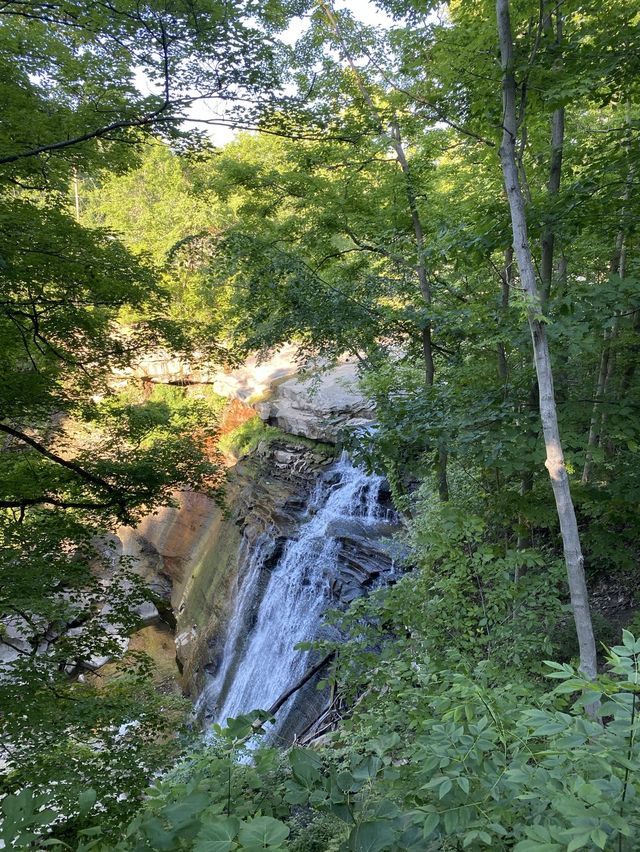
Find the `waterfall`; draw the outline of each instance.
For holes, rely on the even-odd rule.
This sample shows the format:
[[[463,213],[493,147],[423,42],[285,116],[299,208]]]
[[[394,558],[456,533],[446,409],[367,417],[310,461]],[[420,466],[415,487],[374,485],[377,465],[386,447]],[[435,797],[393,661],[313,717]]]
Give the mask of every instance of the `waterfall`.
[[[308,653],[294,650],[297,643],[317,637],[323,611],[331,603],[330,583],[340,570],[341,541],[332,530],[337,527],[343,530],[350,521],[356,522],[360,532],[370,530],[373,536],[376,526],[387,520],[388,513],[379,502],[382,477],[367,474],[344,455],[317,482],[295,536],[286,541],[279,557],[270,571],[267,562],[273,559],[275,541],[265,534],[250,546],[245,540],[233,613],[228,625],[222,653],[215,673],[209,676],[196,708],[208,718],[224,725],[227,719],[255,709],[267,709],[280,695],[303,675],[310,663]],[[274,732],[280,729],[289,709],[286,705],[280,712]]]

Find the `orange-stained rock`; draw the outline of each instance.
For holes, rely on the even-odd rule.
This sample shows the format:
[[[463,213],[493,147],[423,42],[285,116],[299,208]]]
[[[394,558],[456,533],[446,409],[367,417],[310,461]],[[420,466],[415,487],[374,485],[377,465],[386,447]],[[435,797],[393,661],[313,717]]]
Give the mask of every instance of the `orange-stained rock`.
[[[226,435],[248,420],[252,419],[257,413],[254,407],[246,404],[238,399],[232,399],[226,409],[223,415],[219,430],[220,436]]]

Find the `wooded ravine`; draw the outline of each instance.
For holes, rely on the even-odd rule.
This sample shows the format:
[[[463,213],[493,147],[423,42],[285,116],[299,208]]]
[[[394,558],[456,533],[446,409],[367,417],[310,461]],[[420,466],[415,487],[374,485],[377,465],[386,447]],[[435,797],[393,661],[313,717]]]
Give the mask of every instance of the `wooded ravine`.
[[[6,0],[0,14],[0,848],[180,852],[380,852],[640,850],[640,371],[640,1],[618,0]]]

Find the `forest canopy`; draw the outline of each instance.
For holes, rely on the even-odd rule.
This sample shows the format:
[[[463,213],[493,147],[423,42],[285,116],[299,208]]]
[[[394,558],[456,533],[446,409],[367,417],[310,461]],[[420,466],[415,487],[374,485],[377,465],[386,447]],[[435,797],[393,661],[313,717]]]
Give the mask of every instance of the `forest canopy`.
[[[451,0],[447,3],[375,0],[369,17],[354,5],[288,0],[112,0],[101,2],[11,0],[0,7],[0,64],[4,105],[0,125],[0,434],[0,632],[12,655],[0,667],[1,794],[8,849],[63,841],[73,848],[372,850],[477,849],[557,850],[638,848],[636,716],[640,623],[632,611],[608,619],[598,609],[599,594],[630,602],[637,587],[640,487],[640,279],[638,266],[640,18],[638,0]],[[219,732],[218,746],[192,751],[143,804],[145,785],[186,751],[177,736],[186,708],[153,690],[148,659],[122,649],[114,637],[134,632],[150,590],[125,560],[113,571],[112,535],[193,490],[223,502],[226,470],[217,441],[224,403],[213,394],[197,399],[116,381],[159,351],[215,368],[267,353],[292,343],[301,364],[356,359],[362,388],[376,408],[376,429],[341,436],[353,459],[386,477],[404,526],[408,572],[399,582],[334,615],[344,641],[316,647],[334,658],[329,676],[350,710],[328,744],[309,751],[258,750],[252,767],[236,760],[252,727],[248,719]],[[95,660],[119,658],[120,675],[97,687]],[[233,141],[217,147],[207,133],[218,124],[234,129]],[[137,726],[128,739],[117,733],[134,718]]]

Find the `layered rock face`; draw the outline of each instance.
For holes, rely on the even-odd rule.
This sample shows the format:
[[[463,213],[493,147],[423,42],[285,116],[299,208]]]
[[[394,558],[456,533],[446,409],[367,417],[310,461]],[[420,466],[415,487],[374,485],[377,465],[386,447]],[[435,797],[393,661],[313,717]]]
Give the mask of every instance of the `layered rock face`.
[[[268,392],[273,382],[284,377],[294,375],[300,367],[295,360],[295,351],[293,346],[285,346],[267,358],[259,359],[255,356],[249,357],[245,363],[235,368],[224,369],[202,366],[161,351],[143,358],[133,367],[116,374],[116,378],[125,383],[132,378],[145,380],[158,384],[193,385],[208,385],[217,393],[228,398],[246,400],[253,396]]]
[[[226,507],[222,508],[201,495],[185,494],[179,509],[165,509],[147,520],[136,530],[121,530],[124,553],[135,557],[159,593],[170,599],[176,616],[176,654],[185,692],[195,699],[221,657],[243,577],[240,573],[245,566],[247,554],[268,540],[269,554],[262,568],[265,582],[287,544],[299,534],[301,524],[308,515],[309,503],[320,479],[330,480],[335,461],[332,455],[284,436],[262,444],[249,456],[243,459],[230,471]],[[347,519],[333,523],[330,533],[341,553],[338,570],[326,579],[333,605],[345,605],[376,583],[381,573],[389,570],[391,559],[385,538],[394,531],[394,525],[383,519],[373,525]],[[391,514],[388,495],[384,491],[379,497]]]
[[[290,443],[284,439],[262,444],[251,455],[240,461],[230,473],[226,512],[216,509],[215,532],[209,537],[210,547],[197,558],[183,592],[178,614],[176,649],[183,671],[184,686],[190,696],[196,698],[204,684],[206,668],[219,656],[233,609],[233,603],[242,579],[239,572],[243,565],[243,551],[256,547],[261,538],[268,537],[273,541],[271,559],[275,557],[284,540],[295,533],[297,520],[305,505],[316,478],[331,459],[307,447]],[[268,572],[270,562],[264,567]]]
[[[368,477],[344,459],[338,461],[332,448],[344,428],[368,428],[373,422],[373,410],[356,385],[356,365],[344,364],[311,378],[286,378],[273,385],[266,400],[254,406],[263,419],[282,430],[281,436],[268,435],[251,454],[242,458],[229,472],[225,507],[199,494],[182,494],[178,508],[167,508],[148,518],[135,530],[121,530],[122,554],[133,557],[144,575],[175,612],[175,650],[182,688],[195,702],[203,719],[224,721],[224,714],[234,715],[270,704],[278,687],[288,688],[312,658],[292,649],[297,642],[318,637],[325,607],[344,607],[393,573],[393,558],[388,539],[397,528],[386,486],[379,477]],[[311,683],[283,709],[279,735],[290,740],[321,710],[322,697]]]
[[[276,437],[271,430],[252,453],[242,458],[230,469],[224,506],[199,493],[183,493],[177,496],[178,507],[163,509],[145,519],[136,529],[122,528],[104,547],[112,568],[124,557],[155,592],[157,605],[145,604],[139,611],[141,629],[131,637],[117,636],[121,646],[148,652],[157,663],[157,685],[164,689],[180,688],[202,707],[204,718],[215,719],[221,701],[235,714],[252,710],[252,679],[264,681],[254,700],[264,706],[274,698],[273,689],[288,688],[311,658],[293,650],[296,643],[317,638],[325,607],[344,607],[390,574],[393,561],[386,538],[395,530],[388,492],[379,477],[368,477],[344,459],[337,460],[333,446],[344,428],[367,428],[373,421],[372,409],[357,387],[355,364],[342,364],[313,378],[286,377],[294,365],[287,351],[264,365],[251,365],[226,376],[226,392],[231,399],[222,426],[231,430],[256,413],[283,432]],[[160,358],[140,366],[141,376],[150,381],[189,385],[219,381],[219,376],[190,373],[189,365]],[[311,682],[283,712],[282,736],[298,734],[323,700]],[[24,644],[19,623],[10,624],[13,646],[0,647],[12,660]],[[241,401],[270,386],[266,400],[252,407]],[[91,660],[92,666],[110,670],[108,658]],[[255,666],[250,658],[253,648],[258,654]]]
[[[281,382],[274,387],[267,401],[259,403],[255,406],[261,418],[288,433],[334,444],[342,431],[370,427],[374,421],[373,405],[364,397],[358,386],[356,365],[348,362],[306,378],[294,377]]]
[[[267,710],[317,663],[315,654],[295,649],[301,643],[335,634],[322,623],[325,609],[342,608],[380,581],[387,582],[394,574],[393,556],[385,537],[397,528],[384,480],[353,466],[347,457],[325,459],[309,458],[307,449],[285,438],[261,449],[267,471],[277,470],[276,478],[287,488],[289,498],[280,511],[265,516],[263,497],[252,494],[239,521],[242,531],[236,584],[228,601],[227,618],[209,642],[204,684],[196,706],[204,719],[223,724],[227,719],[258,708]],[[269,736],[282,743],[297,735],[319,715],[328,696],[317,692],[312,680],[278,711],[274,727],[269,729]],[[264,491],[268,506],[272,506],[272,481]]]

